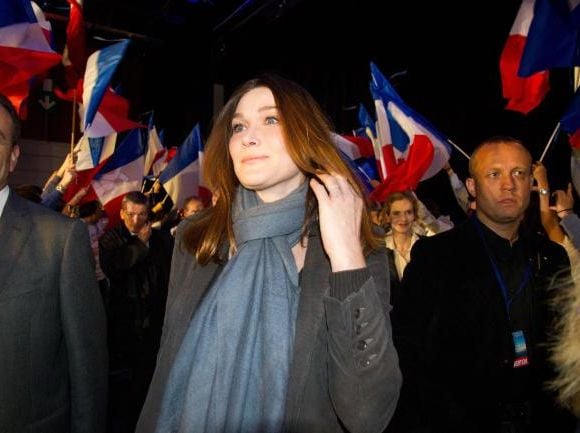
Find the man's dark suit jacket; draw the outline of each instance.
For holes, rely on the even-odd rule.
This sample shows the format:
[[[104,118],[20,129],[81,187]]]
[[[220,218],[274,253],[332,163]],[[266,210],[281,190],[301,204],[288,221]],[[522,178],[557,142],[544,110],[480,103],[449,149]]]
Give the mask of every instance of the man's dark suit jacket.
[[[92,253],[86,225],[79,220],[73,220],[19,197],[11,191],[0,220],[0,433],[34,432],[61,433],[74,432],[103,433],[106,411],[107,373],[107,358],[105,316],[101,297],[97,287]]]
[[[403,375],[403,388],[400,402],[391,431],[412,432],[492,433],[500,431],[500,418],[504,417],[506,406],[503,402],[510,394],[511,377],[513,373],[514,347],[504,300],[484,245],[473,221],[469,220],[460,226],[436,236],[422,239],[415,244],[402,284],[400,300],[393,310],[393,330]],[[551,320],[548,304],[550,282],[556,272],[570,264],[563,248],[538,234],[519,232],[533,269],[530,283],[525,289],[533,325],[532,334],[526,336],[530,363],[528,367],[533,383],[529,397],[532,420],[538,431],[559,431],[557,425],[562,420],[553,405],[550,394],[541,390],[551,371],[547,359],[546,336]]]

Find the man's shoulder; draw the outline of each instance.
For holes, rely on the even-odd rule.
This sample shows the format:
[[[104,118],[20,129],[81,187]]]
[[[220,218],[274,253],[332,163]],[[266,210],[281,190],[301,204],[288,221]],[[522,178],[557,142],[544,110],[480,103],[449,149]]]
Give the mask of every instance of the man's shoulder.
[[[564,262],[564,264],[568,263],[568,256],[563,246],[551,240],[546,236],[542,234],[534,232],[528,233],[528,237],[531,241],[531,244],[538,254],[542,255],[544,257],[548,260],[552,261],[557,260]]]
[[[457,248],[465,245],[467,246],[472,245],[472,240],[474,233],[473,224],[468,221],[466,221],[448,230],[437,234],[433,236],[420,236],[416,244],[418,248],[437,249]]]
[[[22,215],[24,221],[27,215],[35,225],[48,225],[55,228],[69,228],[76,221],[40,204],[27,200],[16,195],[12,196],[5,205],[18,215]]]

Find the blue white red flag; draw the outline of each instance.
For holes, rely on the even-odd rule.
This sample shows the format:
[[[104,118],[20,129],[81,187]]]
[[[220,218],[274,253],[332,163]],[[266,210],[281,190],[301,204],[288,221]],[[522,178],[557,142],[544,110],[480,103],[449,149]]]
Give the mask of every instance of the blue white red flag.
[[[190,196],[194,196],[199,195],[198,186],[199,188],[200,170],[199,152],[203,149],[199,125],[197,123],[180,147],[179,146],[175,155],[169,162],[167,166],[159,176],[158,180],[172,199],[175,208],[181,208],[185,199]]]
[[[97,51],[88,58],[84,78],[82,99],[84,105],[83,128],[86,136],[99,137],[106,136],[115,131],[113,125],[107,124],[110,128],[108,131],[102,130],[87,132],[98,115],[99,108],[103,99],[109,88],[110,83],[115,71],[125,52],[130,40],[124,40],[120,42]],[[100,119],[108,123],[106,118]]]
[[[60,61],[61,56],[54,51],[50,44],[50,25],[44,18],[42,11],[28,0],[1,0],[0,5],[0,91],[10,99],[20,113],[21,105],[28,95],[29,89],[29,80],[49,69]]]
[[[542,102],[549,90],[549,69],[560,67],[569,67],[580,64],[580,52],[578,48],[578,33],[580,21],[580,9],[577,0],[574,5],[566,0],[523,0],[500,57],[500,68],[503,95],[508,101],[506,108],[526,114]]]
[[[358,119],[365,136],[372,140],[376,135],[375,123],[364,105],[360,103],[358,113]],[[363,135],[357,132],[357,136]]]
[[[103,205],[109,218],[109,226],[112,227],[120,222],[119,215],[121,201],[124,195],[131,191],[140,191],[143,178],[144,154],[144,145],[142,135],[140,129],[135,129],[130,131],[124,140],[115,150],[113,154],[94,177],[92,182],[92,186],[97,196]]]
[[[163,145],[161,139],[158,134],[153,119],[153,112],[149,118],[147,141],[147,150],[145,155],[144,174],[146,176],[151,174],[156,178],[166,166],[165,158],[167,150]]]
[[[580,24],[580,6],[578,0],[535,0],[532,23],[531,22],[519,70],[519,76],[529,76],[534,73],[554,68],[580,66],[579,34]]]
[[[78,142],[74,150],[76,153],[76,160],[75,167],[77,171],[92,169],[110,157],[114,153],[116,142],[117,134],[115,133],[106,137],[91,138],[83,135]]]
[[[75,89],[78,81],[83,78],[87,61],[85,29],[85,25],[83,13],[83,0],[67,0],[70,6],[69,19],[66,31],[67,39],[63,54],[62,62],[64,67],[67,81],[69,88]]]
[[[561,126],[561,129],[569,134],[569,139],[570,143],[573,148],[580,149],[580,90],[577,89],[573,100],[560,122]]]
[[[415,189],[419,181],[427,179],[438,173],[449,160],[451,148],[446,137],[435,129],[430,123],[408,106],[404,102],[375,64],[371,63],[371,73],[372,77],[370,88],[375,104],[377,116],[377,129],[378,141],[381,145],[379,164],[382,182],[371,194],[371,198],[380,201],[384,200],[391,192],[409,189]]]

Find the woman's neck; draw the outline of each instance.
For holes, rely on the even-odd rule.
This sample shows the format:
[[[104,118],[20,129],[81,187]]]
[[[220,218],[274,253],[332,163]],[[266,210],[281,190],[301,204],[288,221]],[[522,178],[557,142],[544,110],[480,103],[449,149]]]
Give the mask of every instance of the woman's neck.
[[[409,248],[411,244],[412,238],[412,232],[405,233],[393,232],[393,240],[394,246],[400,253],[405,254]]]

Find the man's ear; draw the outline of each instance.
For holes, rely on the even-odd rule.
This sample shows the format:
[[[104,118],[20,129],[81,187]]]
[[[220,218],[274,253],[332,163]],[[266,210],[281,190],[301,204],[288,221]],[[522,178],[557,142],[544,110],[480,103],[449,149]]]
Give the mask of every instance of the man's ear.
[[[472,197],[476,197],[476,194],[475,181],[473,178],[469,177],[470,178],[467,178],[465,182],[467,190]]]
[[[20,149],[18,145],[13,145],[11,151],[10,158],[9,173],[13,172],[16,166],[20,153]]]

